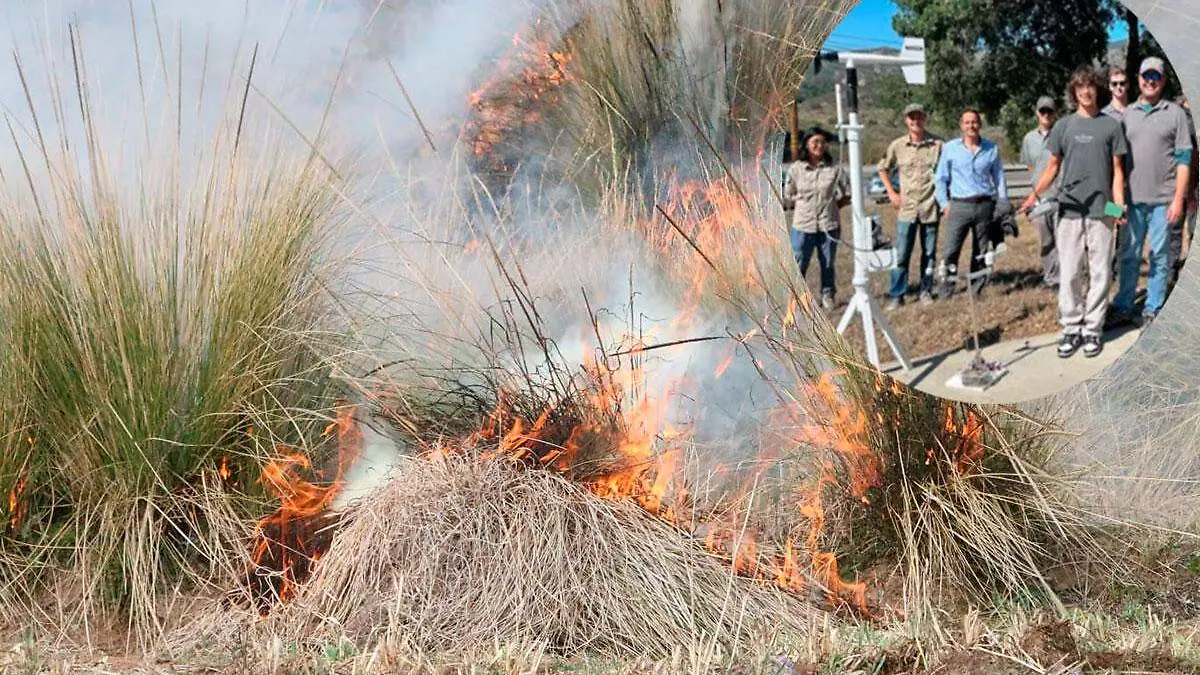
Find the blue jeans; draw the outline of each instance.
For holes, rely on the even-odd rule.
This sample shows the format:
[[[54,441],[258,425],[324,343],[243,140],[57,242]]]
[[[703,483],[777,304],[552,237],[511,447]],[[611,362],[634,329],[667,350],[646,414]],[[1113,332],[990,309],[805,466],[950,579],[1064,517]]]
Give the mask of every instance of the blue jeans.
[[[918,221],[897,221],[896,258],[896,265],[891,272],[891,285],[889,293],[892,298],[902,298],[908,291],[908,269],[919,230],[921,235],[920,278],[920,292],[932,292],[934,260],[936,256],[936,245],[938,230],[938,220],[931,223],[922,223]]]
[[[801,277],[805,276],[814,251],[816,251],[820,268],[820,281],[822,294],[835,295],[835,282],[834,259],[836,252],[837,241],[840,236],[840,228],[835,228],[828,232],[805,233],[794,229],[790,230],[792,247],[795,258],[799,266]]]
[[[1121,254],[1119,273],[1119,288],[1113,302],[1114,310],[1129,315],[1134,312],[1134,300],[1141,264],[1143,244],[1148,236],[1150,245],[1146,300],[1143,313],[1158,314],[1166,300],[1169,263],[1170,229],[1166,220],[1167,204],[1134,203],[1129,208],[1127,225],[1117,229]]]

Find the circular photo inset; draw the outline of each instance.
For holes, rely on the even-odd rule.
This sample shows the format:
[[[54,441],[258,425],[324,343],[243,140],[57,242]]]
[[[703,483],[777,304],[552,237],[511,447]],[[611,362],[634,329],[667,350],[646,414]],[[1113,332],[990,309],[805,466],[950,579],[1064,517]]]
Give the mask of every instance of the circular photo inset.
[[[958,6],[864,0],[840,22],[819,51],[798,92],[783,154],[784,210],[799,271],[836,328],[862,356],[899,381],[934,395],[971,402],[1011,403],[1044,397],[1090,379],[1122,355],[1155,320],[1172,294],[1190,248],[1197,212],[1197,136],[1189,104],[1168,54],[1132,12],[1099,1],[1069,10],[1047,2],[1040,12],[1014,12],[1001,21],[965,21]]]

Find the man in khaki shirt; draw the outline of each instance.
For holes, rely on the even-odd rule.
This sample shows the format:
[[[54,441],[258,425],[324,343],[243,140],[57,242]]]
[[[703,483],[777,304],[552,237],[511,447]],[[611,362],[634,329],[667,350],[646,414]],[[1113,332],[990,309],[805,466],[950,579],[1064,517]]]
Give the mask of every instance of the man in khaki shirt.
[[[909,134],[896,139],[888,146],[885,156],[878,164],[878,171],[892,205],[897,208],[896,262],[891,274],[890,301],[886,308],[890,311],[903,305],[908,291],[908,269],[918,231],[921,235],[920,301],[924,304],[932,303],[933,273],[940,213],[935,197],[934,176],[944,142],[926,131],[926,114],[922,105],[914,103],[905,108],[904,115]],[[892,183],[891,174],[897,168],[899,175],[899,189]]]

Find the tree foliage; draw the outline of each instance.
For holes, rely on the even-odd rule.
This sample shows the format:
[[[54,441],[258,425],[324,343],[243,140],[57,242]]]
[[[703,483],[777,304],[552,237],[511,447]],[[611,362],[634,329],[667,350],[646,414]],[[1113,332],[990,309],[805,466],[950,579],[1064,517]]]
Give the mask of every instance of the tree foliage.
[[[1165,66],[1165,80],[1163,92],[1163,96],[1173,100],[1182,94],[1182,87],[1178,76],[1161,46],[1153,36],[1148,31],[1142,30],[1140,38],[1140,53],[1136,63],[1130,63],[1127,67],[1127,76],[1131,81],[1137,78],[1141,60],[1153,56],[1163,59]]]
[[[900,34],[926,38],[929,96],[939,103],[936,113],[947,121],[967,107],[977,107],[987,117],[997,119],[1004,104],[1030,110],[1039,96],[1050,95],[1062,103],[1070,73],[1077,67],[1105,61],[1108,44],[1108,27],[1120,6],[1115,0],[907,0],[895,0],[900,10],[893,20],[893,26]]]

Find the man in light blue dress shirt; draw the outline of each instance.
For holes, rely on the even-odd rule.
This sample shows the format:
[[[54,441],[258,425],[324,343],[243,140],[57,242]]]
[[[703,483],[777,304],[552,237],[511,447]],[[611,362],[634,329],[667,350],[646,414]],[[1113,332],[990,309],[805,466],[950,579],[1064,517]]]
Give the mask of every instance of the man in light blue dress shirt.
[[[971,257],[969,269],[973,274],[984,267],[983,257],[988,237],[988,227],[993,217],[997,201],[1009,199],[998,145],[980,136],[981,120],[979,112],[968,108],[960,117],[962,136],[945,143],[935,174],[935,197],[942,211],[942,219],[946,226],[945,251],[938,271],[942,281],[940,296],[944,298],[951,296],[956,286],[958,261],[968,233],[971,233]],[[983,288],[986,278],[979,278],[971,286],[976,294]]]

